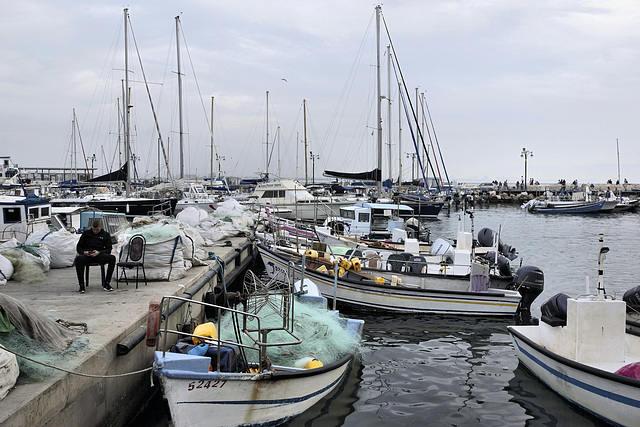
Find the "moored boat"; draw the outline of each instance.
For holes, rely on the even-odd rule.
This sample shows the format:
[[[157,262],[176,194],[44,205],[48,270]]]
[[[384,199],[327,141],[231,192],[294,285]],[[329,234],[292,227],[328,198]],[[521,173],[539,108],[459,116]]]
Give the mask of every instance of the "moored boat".
[[[257,247],[265,265],[266,272],[271,278],[283,274],[310,279],[315,284],[322,295],[329,299],[335,299],[337,303],[356,310],[403,314],[418,313],[494,316],[520,316],[525,324],[529,322],[530,304],[543,289],[543,274],[536,268],[518,279],[522,280],[514,286],[519,290],[497,289],[489,286],[488,274],[472,274],[465,278],[455,277],[426,277],[414,282],[398,280],[398,275],[391,272],[387,275],[374,275],[358,269],[359,259],[352,270],[348,267],[342,270],[337,266],[331,271],[326,268],[316,269],[317,265],[308,265],[305,258],[305,269],[287,250],[258,244]]]
[[[508,330],[513,339],[516,352],[521,364],[564,399],[611,424],[620,425],[636,425],[640,416],[640,336],[626,332],[626,305],[624,301],[614,299],[605,293],[602,277],[602,265],[608,249],[601,244],[598,271],[598,290],[596,295],[587,295],[571,298],[564,294],[557,294],[542,306],[542,316],[540,324],[535,326],[509,326]]]
[[[160,331],[163,338],[155,340],[158,346],[169,335],[187,337],[174,342],[171,350],[156,348],[154,367],[175,426],[197,426],[278,425],[302,413],[336,388],[347,375],[349,367],[357,349],[364,322],[360,320],[340,318],[337,312],[328,310],[325,299],[313,292],[308,285],[298,287],[298,296],[294,297],[293,285],[271,287],[273,283],[263,284],[253,276],[251,280],[254,284],[248,289],[245,275],[245,291],[238,295],[243,304],[242,310],[169,296],[150,304],[150,324],[160,320],[170,305],[181,300],[215,315],[215,323],[203,323],[191,333],[168,328],[166,321]]]
[[[571,201],[563,202],[541,201],[534,199],[523,205],[522,207],[533,213],[562,214],[580,214],[603,213],[612,213],[617,203],[616,201],[601,200],[595,201]]]

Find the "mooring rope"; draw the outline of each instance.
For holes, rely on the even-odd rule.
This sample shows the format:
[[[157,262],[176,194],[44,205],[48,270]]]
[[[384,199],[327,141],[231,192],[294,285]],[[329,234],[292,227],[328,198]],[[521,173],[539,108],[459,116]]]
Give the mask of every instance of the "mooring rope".
[[[93,378],[116,378],[139,374],[155,369],[151,367],[140,370],[127,373],[112,375],[105,375],[87,374],[73,371],[58,367],[42,362],[36,360],[16,352],[7,348],[0,344],[0,348],[8,352],[25,359],[40,365],[75,375]]]

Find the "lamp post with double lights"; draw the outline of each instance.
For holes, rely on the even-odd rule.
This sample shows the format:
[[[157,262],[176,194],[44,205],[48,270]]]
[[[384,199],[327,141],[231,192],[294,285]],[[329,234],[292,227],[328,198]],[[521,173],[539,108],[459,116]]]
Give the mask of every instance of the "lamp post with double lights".
[[[315,161],[317,158],[318,160],[320,156],[318,155],[314,155],[313,152],[310,151],[310,158],[312,161],[312,184],[315,184]]]
[[[91,161],[91,171],[90,178],[92,178],[95,176],[94,167],[94,163],[96,160],[96,156],[95,154],[91,154],[93,155],[89,158],[86,159]]]
[[[533,151],[522,148],[521,155],[524,159],[524,188],[526,191],[527,187],[527,163],[528,157],[533,157]]]

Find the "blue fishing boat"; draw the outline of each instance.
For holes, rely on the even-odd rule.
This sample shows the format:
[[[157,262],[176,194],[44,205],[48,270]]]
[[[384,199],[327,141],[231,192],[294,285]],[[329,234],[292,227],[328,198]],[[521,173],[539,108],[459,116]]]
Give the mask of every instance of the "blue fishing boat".
[[[532,200],[522,206],[525,209],[532,213],[566,214],[606,213],[612,212],[618,202],[614,201],[601,200],[597,201],[571,201],[561,202]]]

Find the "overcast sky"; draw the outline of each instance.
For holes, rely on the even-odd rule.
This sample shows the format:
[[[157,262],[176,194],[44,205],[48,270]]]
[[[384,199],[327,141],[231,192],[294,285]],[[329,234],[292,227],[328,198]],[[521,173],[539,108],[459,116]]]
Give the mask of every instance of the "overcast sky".
[[[425,97],[449,178],[463,182],[497,180],[513,183],[524,175],[523,147],[534,153],[528,160],[528,175],[541,182],[617,180],[618,171],[616,139],[619,143],[621,178],[640,183],[640,1],[473,1],[385,1],[381,11],[413,104],[416,90]],[[303,99],[307,99],[307,149],[315,154],[315,175],[319,178],[323,169],[361,171],[376,167],[376,91],[375,4],[365,0],[296,1],[153,1],[128,3],[131,25],[129,33],[132,141],[140,176],[157,176],[157,132],[143,79],[146,75],[162,139],[170,148],[171,175],[180,175],[177,65],[175,16],[180,15],[184,159],[185,175],[209,176],[211,161],[209,125],[213,95],[214,141],[226,174],[252,178],[265,169],[268,90],[268,127],[270,146],[277,141],[268,170],[274,175],[280,166],[282,176],[304,178],[302,143],[304,136]],[[124,74],[123,4],[114,2],[23,0],[3,4],[0,53],[0,93],[2,153],[24,167],[69,167],[73,158],[72,117],[75,108],[79,130],[75,142],[79,168],[95,153],[98,174],[118,165],[118,110]],[[382,102],[384,143],[391,134],[393,176],[398,177],[398,88],[395,76],[391,78],[391,129],[388,124],[386,99]],[[407,121],[402,119],[403,179],[411,178],[411,159],[405,154],[413,150]],[[382,94],[387,95],[387,55],[382,52]],[[387,148],[385,144],[384,177],[388,176]],[[314,163],[308,160],[309,181]],[[383,33],[382,48],[390,42]]]

